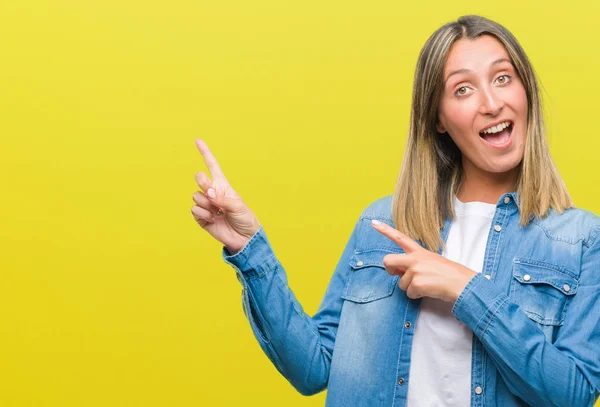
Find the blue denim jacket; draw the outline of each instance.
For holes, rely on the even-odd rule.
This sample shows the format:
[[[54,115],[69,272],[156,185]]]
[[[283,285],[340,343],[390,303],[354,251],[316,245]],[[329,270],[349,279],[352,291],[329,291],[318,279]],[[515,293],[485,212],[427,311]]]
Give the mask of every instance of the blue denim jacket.
[[[592,406],[600,391],[600,219],[592,213],[574,208],[559,214],[553,211],[545,219],[535,219],[526,228],[519,225],[517,193],[506,193],[499,199],[488,238],[482,272],[471,279],[453,306],[452,314],[473,331],[471,386],[471,406]],[[403,253],[401,248],[371,227],[371,220],[376,219],[393,226],[390,195],[375,201],[363,211],[342,254],[317,312],[313,317],[307,315],[289,287],[284,269],[274,253],[262,226],[239,253],[232,255],[223,247],[222,256],[233,267],[242,286],[243,308],[259,344],[280,373],[303,395],[311,395],[327,389],[326,406],[336,407],[381,406],[406,406],[413,336],[421,299],[409,299],[397,285],[400,277],[387,274],[382,258],[389,253]],[[440,235],[445,242],[451,221],[447,219]]]

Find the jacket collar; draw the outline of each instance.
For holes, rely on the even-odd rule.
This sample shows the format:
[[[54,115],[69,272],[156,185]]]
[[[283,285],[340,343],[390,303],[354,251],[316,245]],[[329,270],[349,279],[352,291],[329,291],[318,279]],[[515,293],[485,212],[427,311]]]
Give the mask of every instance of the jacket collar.
[[[520,211],[520,200],[517,192],[509,192],[511,193],[506,193],[501,196],[496,204],[497,208],[505,208],[511,206],[516,207],[517,211]],[[451,223],[453,219],[447,218],[444,222],[441,232],[441,237],[445,245],[447,239]],[[441,247],[437,254],[443,253]],[[510,198],[507,200],[506,198]]]

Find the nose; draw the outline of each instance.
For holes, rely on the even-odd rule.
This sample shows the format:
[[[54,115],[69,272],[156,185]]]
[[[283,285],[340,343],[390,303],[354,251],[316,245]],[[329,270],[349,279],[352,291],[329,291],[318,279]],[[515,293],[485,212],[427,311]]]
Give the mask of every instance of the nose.
[[[495,116],[500,113],[500,112],[504,106],[504,101],[500,98],[498,96],[492,88],[488,88],[482,90],[480,94],[481,98],[480,113]]]

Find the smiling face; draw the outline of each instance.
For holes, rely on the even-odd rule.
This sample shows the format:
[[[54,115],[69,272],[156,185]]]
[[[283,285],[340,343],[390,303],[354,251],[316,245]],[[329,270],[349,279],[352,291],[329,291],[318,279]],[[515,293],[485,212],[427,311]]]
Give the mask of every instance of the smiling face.
[[[444,67],[444,83],[438,111],[438,120],[437,129],[439,133],[447,132],[462,153],[463,167],[466,179],[477,177],[509,177],[515,181],[518,174],[518,166],[524,155],[528,108],[526,91],[503,45],[495,38],[489,35],[483,35],[475,39],[460,39],[452,45]],[[447,137],[441,133],[438,137]]]

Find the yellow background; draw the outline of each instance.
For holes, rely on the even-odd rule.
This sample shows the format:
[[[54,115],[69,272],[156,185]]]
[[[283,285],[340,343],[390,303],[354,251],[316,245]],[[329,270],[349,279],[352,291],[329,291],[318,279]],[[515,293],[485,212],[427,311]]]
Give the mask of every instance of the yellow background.
[[[550,4],[546,1],[462,2],[337,1],[145,1],[5,0],[0,6],[0,188],[0,406],[323,406],[326,393],[309,398],[299,395],[264,357],[242,312],[241,288],[233,270],[221,260],[221,245],[196,225],[190,212],[196,172],[207,171],[193,141],[198,136],[207,142],[233,185],[257,214],[287,272],[291,287],[309,314],[315,313],[330,277],[359,213],[373,200],[393,192],[407,133],[413,72],[420,47],[437,27],[464,14],[481,14],[501,22],[515,34],[529,55],[545,86],[551,150],[577,205],[600,214],[598,157],[600,145],[597,129],[600,59],[598,51],[600,4],[594,1]]]

